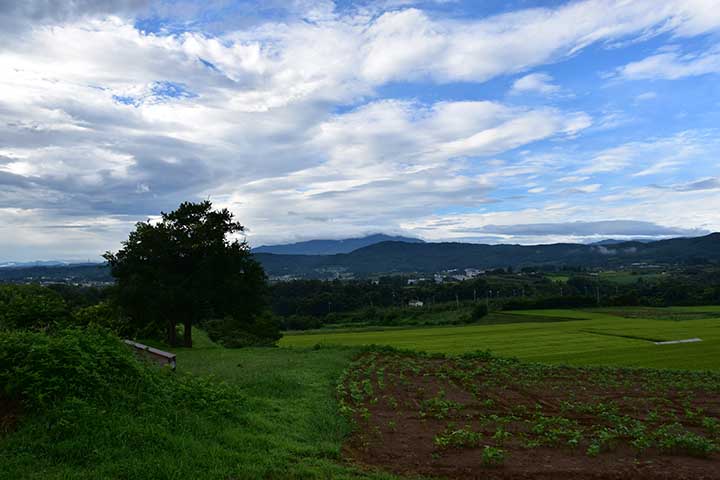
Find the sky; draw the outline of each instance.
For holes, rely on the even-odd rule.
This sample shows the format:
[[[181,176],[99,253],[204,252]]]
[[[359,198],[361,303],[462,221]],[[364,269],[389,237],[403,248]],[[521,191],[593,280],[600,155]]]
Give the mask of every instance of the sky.
[[[103,252],[118,249],[135,224],[176,208],[181,201],[209,200],[236,213],[252,246],[320,238],[345,238],[380,232],[420,237],[428,241],[515,243],[589,242],[605,238],[660,238],[701,235],[720,229],[720,0],[494,0],[478,1],[225,0],[0,0],[0,262],[47,259],[98,260]]]

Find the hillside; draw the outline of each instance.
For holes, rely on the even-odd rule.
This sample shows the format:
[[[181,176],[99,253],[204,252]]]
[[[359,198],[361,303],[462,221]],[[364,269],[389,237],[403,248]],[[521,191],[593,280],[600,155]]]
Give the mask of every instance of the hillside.
[[[325,255],[282,255],[257,253],[256,257],[263,265],[270,276],[295,275],[314,277],[324,277],[330,272],[340,271],[361,275],[381,273],[404,273],[415,272],[430,273],[453,269],[476,268],[519,267],[545,265],[596,267],[606,267],[644,263],[691,263],[720,262],[720,232],[706,236],[694,238],[679,238],[646,243],[633,241],[609,245],[559,244],[526,246],[522,245],[495,245],[456,243],[420,243],[384,242],[359,249],[347,254]]]

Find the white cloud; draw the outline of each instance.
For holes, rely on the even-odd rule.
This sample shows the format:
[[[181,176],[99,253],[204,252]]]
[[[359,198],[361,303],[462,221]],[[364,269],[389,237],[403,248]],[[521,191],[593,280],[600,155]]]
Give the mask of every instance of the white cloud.
[[[716,31],[720,22],[703,2],[590,0],[475,19],[440,17],[411,7],[369,13],[356,8],[340,14],[330,3],[309,2],[303,16],[238,28],[216,36],[194,30],[170,35],[139,32],[129,14],[149,8],[143,1],[108,2],[87,0],[80,2],[0,2],[0,79],[0,207],[6,227],[0,238],[0,251],[16,251],[25,237],[40,250],[48,236],[38,228],[54,219],[54,241],[63,243],[62,256],[74,249],[112,249],[134,221],[175,206],[180,200],[209,197],[233,206],[261,241],[285,240],[290,231],[362,233],[363,229],[394,231],[432,211],[457,207],[482,208],[497,188],[520,187],[529,177],[558,174],[585,189],[600,183],[583,184],[592,174],[634,166],[637,144],[591,156],[597,166],[578,165],[575,173],[551,155],[526,155],[515,150],[545,139],[567,140],[591,126],[592,118],[578,109],[511,106],[489,101],[437,101],[429,104],[378,98],[379,87],[390,81],[481,82],[500,75],[517,74],[576,54],[589,45],[667,33],[676,37]],[[551,94],[551,79],[533,74],[517,81],[518,87]],[[632,173],[651,168],[644,160]],[[532,189],[547,188],[543,178]]]
[[[555,9],[529,9],[473,21],[437,21],[414,9],[385,13],[368,29],[369,53],[363,69],[365,77],[375,82],[422,77],[427,77],[442,82],[461,80],[468,81],[483,81],[498,75],[521,72],[533,67],[575,54],[592,43],[616,40],[629,36],[640,35],[646,38],[662,32],[672,31],[677,35],[695,35],[719,29],[720,21],[715,14],[706,16],[713,7],[707,2],[666,1],[660,6],[655,1],[588,0],[567,4]]]
[[[582,166],[575,171],[575,175],[590,175],[613,172],[626,171],[637,177],[645,176],[674,169],[684,165],[688,165],[717,152],[720,146],[713,131],[684,131],[672,136],[651,139],[641,142],[631,142],[597,152]]]
[[[720,231],[720,225],[716,213],[720,203],[720,190],[706,191],[683,191],[646,189],[640,192],[630,192],[621,202],[593,200],[590,204],[547,203],[523,209],[449,215],[428,215],[403,222],[404,230],[409,233],[421,233],[427,240],[445,240],[450,239],[472,241],[479,238],[483,241],[493,243],[514,242],[526,244],[594,241],[612,236],[631,238],[639,236],[656,237],[686,235],[700,235],[710,231]],[[613,221],[598,222],[598,219],[622,219],[632,218],[635,224]]]
[[[617,76],[630,80],[652,80],[656,79],[675,80],[681,78],[716,73],[720,73],[720,52],[717,48],[709,51],[690,55],[681,55],[676,52],[665,52],[650,56],[638,61],[627,64],[617,70]]]
[[[548,95],[556,93],[560,90],[559,86],[554,84],[551,76],[545,73],[532,73],[518,79],[512,84],[511,93],[517,94],[522,93],[533,92]]]
[[[657,94],[652,91],[648,91],[650,92],[645,92],[636,96],[635,99],[638,102],[642,102],[656,99],[657,98]]]
[[[375,229],[397,232],[399,223],[404,220],[452,205],[456,207],[477,207],[492,201],[488,196],[495,188],[496,163],[491,157],[496,153],[544,138],[565,135],[575,128],[573,116],[553,109],[530,110],[511,108],[492,102],[441,102],[430,106],[411,102],[381,101],[335,117],[320,126],[318,136],[309,143],[319,150],[328,152],[328,162],[288,175],[228,186],[225,195],[218,197],[222,204],[230,207],[251,224],[263,225],[262,235],[252,237],[255,243],[265,243],[269,239],[296,240],[299,232],[287,231],[287,221],[301,222],[315,235],[333,235],[338,231],[354,234],[368,233],[368,224]],[[468,162],[455,157],[474,156],[472,166],[486,173],[472,174],[467,172]],[[503,175],[524,174],[525,170],[512,172],[502,167]]]

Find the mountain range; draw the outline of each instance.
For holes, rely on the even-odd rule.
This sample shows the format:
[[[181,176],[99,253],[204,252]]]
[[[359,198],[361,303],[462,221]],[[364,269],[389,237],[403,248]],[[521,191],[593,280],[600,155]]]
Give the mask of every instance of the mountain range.
[[[0,262],[0,268],[18,268],[41,267],[46,267],[65,266],[69,265],[69,262],[59,261],[47,261],[39,260],[41,261],[21,262]]]
[[[263,265],[267,273],[272,276],[328,277],[331,272],[345,272],[360,276],[383,273],[387,274],[404,273],[431,273],[454,269],[474,268],[485,269],[511,266],[515,268],[545,265],[595,267],[612,267],[637,263],[660,263],[664,264],[720,262],[720,232],[701,237],[669,239],[651,242],[631,241],[601,245],[572,244],[526,245],[498,245],[455,243],[411,243],[391,241],[378,243],[343,254],[327,255],[285,255],[258,252],[254,255]]]
[[[264,253],[294,255],[328,255],[349,253],[355,250],[379,243],[389,241],[409,243],[425,243],[421,239],[399,236],[393,236],[382,234],[374,234],[365,237],[336,240],[313,240],[294,243],[266,246],[262,246],[252,249],[252,253]]]
[[[403,239],[408,241],[381,241],[343,253],[325,254],[293,254],[269,253],[263,249],[278,248],[274,251],[331,251],[345,249],[386,236],[376,235],[360,239],[315,241],[254,249],[253,254],[271,277],[331,278],[338,273],[346,273],[361,277],[370,275],[412,273],[430,274],[447,270],[468,268],[487,269],[510,266],[514,268],[547,265],[577,267],[615,267],[636,264],[693,264],[720,263],[720,233],[714,233],[706,236],[652,241],[631,241],[594,244],[576,244],[566,243],[542,245],[493,245],[445,242],[441,243],[426,243],[417,239]],[[0,281],[81,281],[104,282],[112,280],[106,265],[101,264],[9,266],[0,269]]]

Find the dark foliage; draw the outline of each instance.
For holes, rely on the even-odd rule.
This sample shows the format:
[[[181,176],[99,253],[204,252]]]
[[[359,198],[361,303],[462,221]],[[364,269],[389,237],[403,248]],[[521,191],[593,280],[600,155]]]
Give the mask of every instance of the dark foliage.
[[[70,311],[66,303],[59,294],[49,289],[36,285],[0,285],[0,329],[44,329],[56,322],[64,322],[70,319]]]
[[[478,304],[473,307],[471,314],[471,319],[476,322],[480,320],[489,314],[487,305],[483,304]]]
[[[223,319],[213,319],[206,321],[204,325],[210,339],[228,348],[239,348],[251,346],[274,346],[281,337],[280,324],[279,319],[268,313],[255,315],[250,323],[240,321],[232,317],[227,317]]]
[[[68,329],[51,335],[43,332],[21,331],[8,332],[0,337],[0,383],[3,387],[3,394],[8,398],[21,400],[31,407],[46,407],[68,397],[87,398],[109,395],[119,386],[131,386],[146,374],[142,364],[136,360],[131,351],[114,336],[101,330],[89,329]]]
[[[192,325],[205,319],[232,317],[236,328],[255,329],[256,317],[262,313],[266,304],[266,284],[264,270],[251,256],[247,243],[234,237],[244,231],[244,227],[234,220],[228,209],[213,210],[209,200],[198,203],[183,202],[174,212],[163,213],[160,222],[139,222],[119,252],[105,254],[117,283],[117,300],[137,334],[157,337],[165,330],[167,342],[172,345],[176,343],[175,332],[177,323],[184,324],[184,346],[192,346]]]

